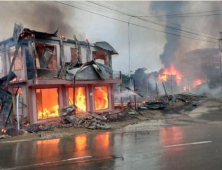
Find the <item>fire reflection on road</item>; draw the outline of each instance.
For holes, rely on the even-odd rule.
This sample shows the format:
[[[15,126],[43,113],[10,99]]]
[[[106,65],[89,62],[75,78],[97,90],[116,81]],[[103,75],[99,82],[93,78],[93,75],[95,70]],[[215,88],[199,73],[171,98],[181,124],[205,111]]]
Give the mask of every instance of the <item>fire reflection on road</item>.
[[[88,156],[97,158],[101,158],[106,157],[112,155],[111,150],[112,140],[111,135],[112,136],[110,132],[103,133],[93,134],[90,135],[82,134],[71,137],[56,139],[52,139],[35,141],[6,144],[0,146],[0,151],[4,155],[0,156],[1,162],[0,160],[0,165],[10,165],[11,167],[22,166],[45,163],[50,162],[56,162],[62,160],[68,160],[73,158],[86,157]],[[6,150],[4,145],[11,145]],[[10,162],[10,164],[7,163]]]
[[[77,152],[78,151],[80,151],[86,148],[87,146],[87,136],[84,134],[80,135],[77,135],[75,138],[75,143]]]
[[[97,134],[95,137],[95,143],[96,147],[101,147],[105,148],[109,147],[109,143],[110,133],[109,132],[105,132],[107,133]]]
[[[160,131],[159,137],[161,145],[163,146],[179,144],[182,142],[183,137],[183,133],[180,127],[174,126],[166,128],[161,128]],[[178,151],[182,149],[182,147],[178,147],[174,148],[171,148],[171,152],[173,149],[174,151]]]
[[[44,160],[53,161],[58,160],[59,154],[59,145],[60,139],[52,139],[48,140],[44,140],[38,141],[36,143],[36,159],[39,160]]]

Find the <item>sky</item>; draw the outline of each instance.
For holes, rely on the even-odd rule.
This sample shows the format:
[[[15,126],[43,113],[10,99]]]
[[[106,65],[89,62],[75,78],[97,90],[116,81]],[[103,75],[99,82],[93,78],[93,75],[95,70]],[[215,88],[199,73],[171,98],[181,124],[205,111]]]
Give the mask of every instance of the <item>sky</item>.
[[[24,27],[39,31],[54,33],[59,28],[58,34],[70,38],[75,34],[79,40],[83,40],[88,39],[90,43],[101,41],[106,41],[118,51],[119,55],[113,56],[113,67],[114,71],[121,71],[125,74],[129,74],[130,71],[134,72],[137,68],[147,68],[146,72],[156,71],[174,62],[178,62],[183,58],[185,53],[196,49],[209,48],[218,48],[217,39],[222,28],[221,15],[210,15],[213,12],[201,13],[202,12],[222,9],[222,2],[195,2],[189,1],[177,2],[175,1],[171,2],[145,1],[141,2],[135,1],[114,2],[110,1],[88,2],[90,1],[72,2],[62,2],[71,6],[58,3],[54,1],[48,2],[0,2],[0,40],[6,39],[12,36],[13,28],[15,22],[22,23]],[[210,16],[181,17],[172,18],[161,15],[178,14],[183,14],[185,13],[199,13],[199,15],[209,15]],[[202,34],[216,38],[214,40],[194,34],[187,33],[188,31],[194,33]],[[146,21],[129,16],[152,16],[150,17],[143,17]],[[202,39],[201,41],[182,37],[185,36],[198,39]],[[131,24],[120,22],[113,19],[120,20],[126,22],[130,22]],[[119,14],[119,12],[129,14],[127,15]],[[143,26],[143,28],[133,25],[132,24]],[[220,10],[213,13],[220,13]],[[77,9],[72,6],[80,8],[82,9]],[[214,42],[206,42],[205,40]],[[180,31],[181,29],[187,32]],[[173,27],[177,29],[168,28]],[[177,34],[177,36],[170,34]],[[85,10],[92,12],[82,11]],[[93,14],[98,13],[99,15]],[[169,34],[163,32],[168,32]]]

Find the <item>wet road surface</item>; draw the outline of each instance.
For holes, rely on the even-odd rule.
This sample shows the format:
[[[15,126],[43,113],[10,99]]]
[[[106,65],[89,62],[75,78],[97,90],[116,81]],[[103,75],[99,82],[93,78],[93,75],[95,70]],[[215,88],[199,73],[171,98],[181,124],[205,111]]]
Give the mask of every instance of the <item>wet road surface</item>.
[[[148,127],[126,129],[127,131],[106,132],[102,133],[88,135],[84,134],[66,138],[44,140],[13,143],[4,143],[0,144],[0,169],[10,169],[55,170],[67,170],[71,169],[84,170],[112,169],[123,170],[148,170],[167,170],[178,169],[182,170],[193,169],[214,169],[222,170],[222,124],[218,123],[209,124],[194,126],[174,126],[160,127],[156,130],[150,131]]]

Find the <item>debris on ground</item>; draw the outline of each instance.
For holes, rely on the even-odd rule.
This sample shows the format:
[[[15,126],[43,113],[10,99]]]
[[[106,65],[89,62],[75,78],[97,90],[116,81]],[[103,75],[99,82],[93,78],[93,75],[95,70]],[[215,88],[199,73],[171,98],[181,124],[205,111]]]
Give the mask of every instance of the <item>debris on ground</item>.
[[[60,111],[60,114],[63,116],[71,115],[75,114],[75,112],[76,106],[72,105],[68,105],[70,106],[63,107]]]
[[[145,102],[144,102],[138,106],[138,109],[141,110],[163,110],[168,107],[169,107],[169,105],[173,106],[178,100],[185,103],[191,102],[192,106],[198,106],[198,102],[197,101],[202,99],[206,97],[205,95],[197,95],[190,93],[180,93],[182,94],[160,96],[154,100],[149,101]]]
[[[0,135],[0,139],[6,139],[11,137],[12,136],[6,135]]]
[[[52,131],[56,128],[84,128],[93,130],[95,129],[106,130],[111,128],[111,125],[108,124],[108,122],[119,121],[125,120],[131,118],[130,113],[131,115],[133,111],[133,115],[137,114],[136,110],[132,111],[128,110],[112,112],[93,113],[81,114],[76,114],[75,111],[76,107],[74,106],[66,106],[60,110],[61,119],[57,122],[53,121],[43,124],[33,124],[26,126],[25,130],[30,133],[37,133],[41,131]]]

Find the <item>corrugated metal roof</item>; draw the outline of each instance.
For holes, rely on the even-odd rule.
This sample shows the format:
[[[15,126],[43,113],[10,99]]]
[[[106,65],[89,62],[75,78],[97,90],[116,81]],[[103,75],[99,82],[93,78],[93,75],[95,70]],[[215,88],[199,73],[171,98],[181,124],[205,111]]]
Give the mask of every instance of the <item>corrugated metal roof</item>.
[[[98,42],[94,43],[95,46],[103,49],[111,52],[111,54],[118,54],[118,52],[108,43],[104,41],[105,42]]]
[[[86,71],[88,67],[91,67],[92,68],[91,72],[93,71],[98,74],[100,79],[105,80],[110,79],[112,75],[113,71],[111,68],[103,64],[96,62],[93,59],[90,63],[89,61],[88,64],[82,68],[80,72],[78,73],[79,77],[79,78],[84,76],[81,76],[81,74]],[[74,75],[78,72],[80,68],[72,68],[74,69],[67,70],[68,75],[67,73],[66,78],[68,80],[72,80],[73,78],[72,74],[73,75]],[[82,80],[80,79],[76,78],[79,80]],[[90,78],[91,77],[87,78],[90,79]]]

